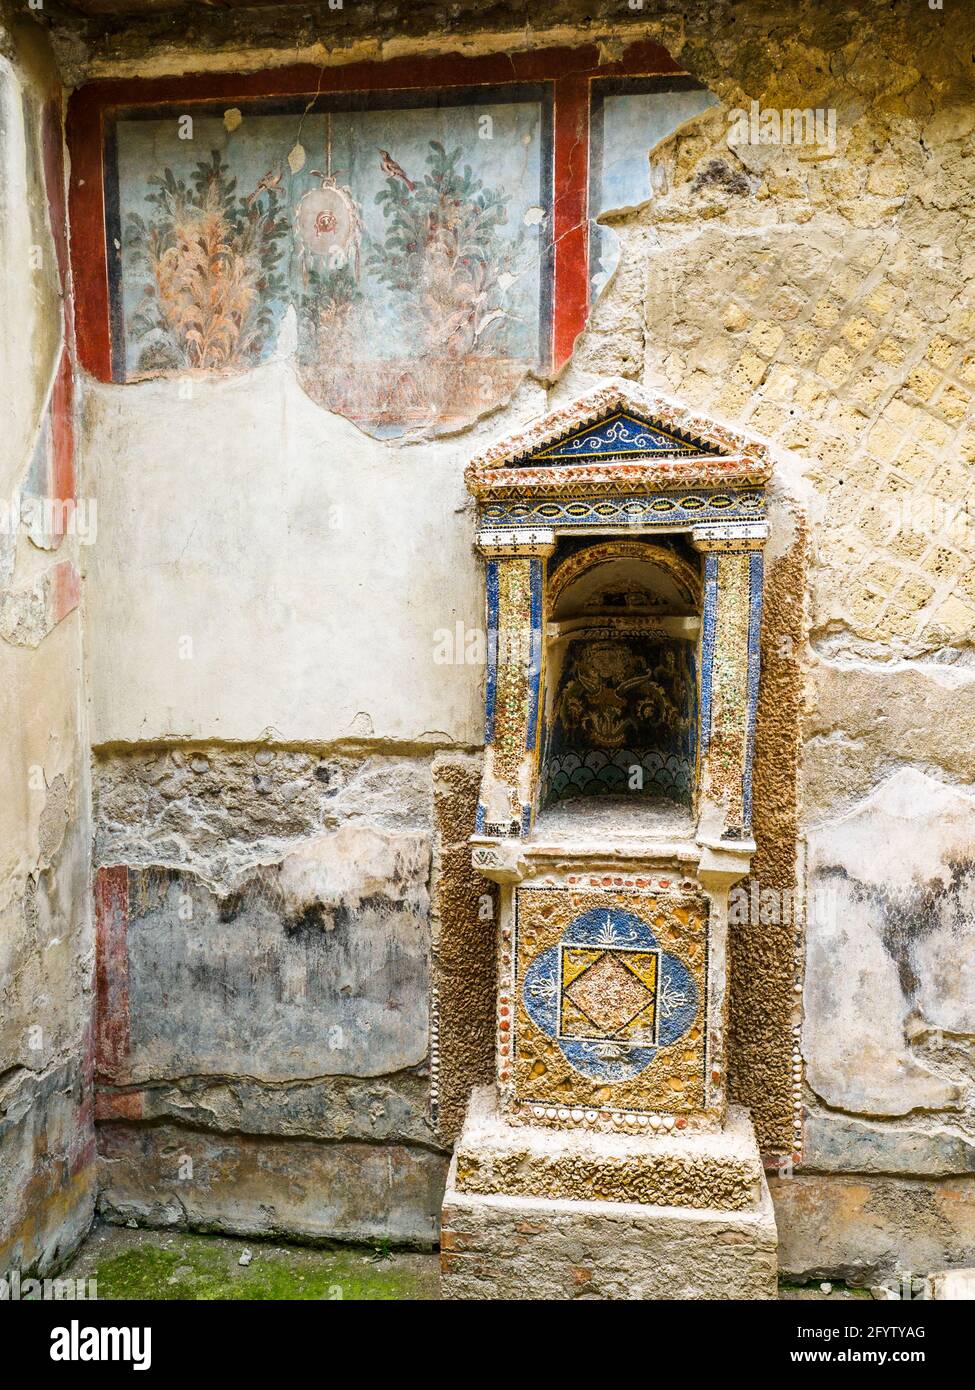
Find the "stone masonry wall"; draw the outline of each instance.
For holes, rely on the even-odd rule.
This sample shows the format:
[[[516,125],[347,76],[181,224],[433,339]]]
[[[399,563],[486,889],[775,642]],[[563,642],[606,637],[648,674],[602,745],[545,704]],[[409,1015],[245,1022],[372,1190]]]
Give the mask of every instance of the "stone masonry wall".
[[[800,664],[805,690],[801,851],[807,868],[803,1050],[805,1065],[803,1162],[773,1179],[785,1272],[841,1272],[859,1278],[972,1261],[975,998],[971,880],[975,819],[967,732],[974,686],[971,494],[975,433],[972,281],[975,274],[975,100],[964,63],[975,16],[939,14],[924,6],[850,14],[820,5],[790,23],[741,7],[733,33],[715,23],[711,38],[690,19],[681,58],[723,101],[652,155],[665,172],[666,193],[616,227],[625,247],[622,271],[575,356],[577,369],[628,371],[767,436],[810,507],[809,643],[785,654]],[[729,111],[754,101],[763,109],[820,108],[836,112],[836,150],[728,144]]]

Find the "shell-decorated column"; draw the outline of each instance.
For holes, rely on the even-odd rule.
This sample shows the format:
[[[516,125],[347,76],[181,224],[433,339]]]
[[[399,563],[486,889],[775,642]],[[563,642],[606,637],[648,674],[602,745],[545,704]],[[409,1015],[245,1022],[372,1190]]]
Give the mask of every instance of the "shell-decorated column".
[[[698,747],[699,824],[705,832],[730,841],[750,840],[752,770],[760,665],[760,639],[763,581],[763,551],[769,527],[763,522],[733,526],[699,527],[692,532],[693,546],[704,554],[704,597],[700,657],[700,721]]]
[[[513,531],[483,531],[478,534],[478,548],[486,558],[487,624],[487,654],[485,740],[486,752],[475,830],[478,837],[527,838],[532,826],[537,789],[543,671],[542,614],[545,564],[555,545],[554,532],[545,530]]]

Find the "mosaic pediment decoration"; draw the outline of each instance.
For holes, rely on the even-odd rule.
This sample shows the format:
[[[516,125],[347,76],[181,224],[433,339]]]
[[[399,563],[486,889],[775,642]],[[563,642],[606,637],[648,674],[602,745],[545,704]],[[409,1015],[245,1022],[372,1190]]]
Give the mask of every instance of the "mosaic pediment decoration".
[[[633,1110],[687,1110],[703,1104],[704,1075],[703,1014],[706,970],[703,905],[628,894],[625,906],[610,895],[577,895],[558,889],[527,889],[518,893],[518,979],[520,1027],[514,1064],[516,1100],[530,1104],[610,1105]]]
[[[624,411],[620,412],[597,424],[589,427],[535,454],[531,462],[549,461],[554,464],[585,461],[641,457],[649,454],[669,457],[701,455],[710,452],[706,444],[667,431],[653,422]]]
[[[473,459],[466,474],[468,486],[476,497],[515,496],[578,483],[582,485],[639,486],[640,480],[657,485],[663,482],[758,484],[767,480],[771,468],[765,447],[756,441],[699,416],[677,403],[618,377],[578,398],[569,406],[551,412],[489,447]]]

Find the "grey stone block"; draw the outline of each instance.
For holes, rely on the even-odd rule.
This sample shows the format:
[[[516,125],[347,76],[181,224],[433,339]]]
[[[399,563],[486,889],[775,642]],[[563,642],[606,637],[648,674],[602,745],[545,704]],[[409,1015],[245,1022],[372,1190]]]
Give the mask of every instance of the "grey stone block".
[[[479,1143],[495,1177],[503,1174],[496,1157],[519,1143],[523,1163],[545,1172],[545,1155],[566,1150],[578,1165],[585,1160],[579,1135],[504,1126],[482,1093],[475,1093],[448,1177],[441,1219],[441,1292],[446,1299],[545,1300],[769,1299],[777,1294],[777,1236],[774,1210],[747,1112],[738,1111],[732,1134],[667,1140],[665,1156],[685,1142],[690,1160],[722,1145],[739,1160],[750,1158],[753,1200],[741,1210],[526,1195],[520,1181],[514,1191],[477,1192],[463,1189],[458,1180],[458,1155],[469,1165],[471,1153]],[[604,1154],[591,1153],[594,1169],[625,1157],[615,1138]],[[655,1140],[645,1140],[651,1177]]]

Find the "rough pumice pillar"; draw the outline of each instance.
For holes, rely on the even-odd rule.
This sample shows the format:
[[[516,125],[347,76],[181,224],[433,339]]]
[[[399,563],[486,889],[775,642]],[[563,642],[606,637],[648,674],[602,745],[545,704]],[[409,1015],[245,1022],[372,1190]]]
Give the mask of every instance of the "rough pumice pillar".
[[[442,1213],[443,1292],[447,1298],[756,1298],[776,1295],[776,1230],[763,1168],[748,1111],[726,1101],[728,889],[748,873],[752,852],[750,813],[768,459],[761,445],[616,380],[495,445],[473,461],[466,478],[479,506],[478,548],[486,560],[488,647],[485,768],[472,841],[473,867],[499,884],[496,1084],[474,1092],[453,1158]]]

